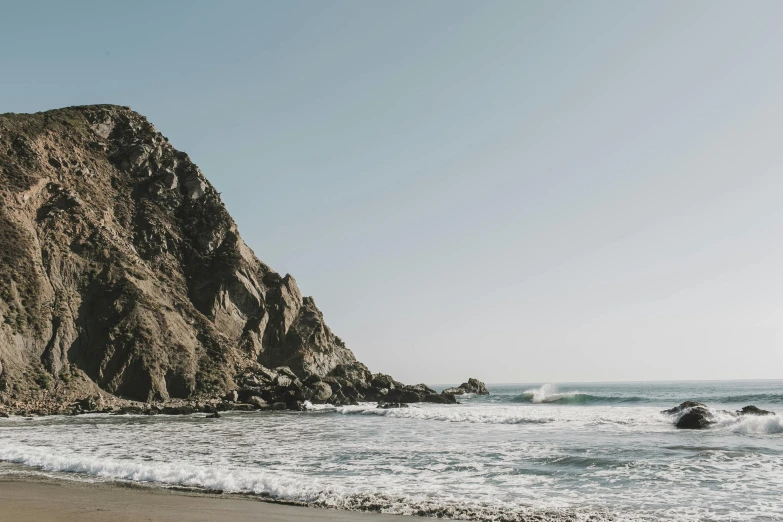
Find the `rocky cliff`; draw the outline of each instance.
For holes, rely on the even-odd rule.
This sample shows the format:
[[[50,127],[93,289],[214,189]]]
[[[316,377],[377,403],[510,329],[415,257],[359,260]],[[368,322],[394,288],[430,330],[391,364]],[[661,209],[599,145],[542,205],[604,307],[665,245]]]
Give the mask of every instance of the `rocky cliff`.
[[[185,398],[233,388],[235,376],[253,365],[289,366],[296,374],[326,376],[338,366],[357,363],[353,354],[328,328],[312,297],[302,297],[294,277],[280,275],[261,262],[243,241],[217,193],[188,155],[177,150],[142,116],[125,107],[100,105],[67,108],[38,114],[0,114],[0,399],[39,391],[63,394],[102,390],[120,396],[145,401]]]
[[[234,409],[301,408],[304,400],[342,404],[374,399],[389,406],[422,401],[453,403],[455,394],[475,392],[472,379],[461,388],[439,394],[424,385],[407,386],[384,374],[372,374],[328,327],[313,298],[303,296],[291,275],[281,276],[259,260],[241,238],[218,193],[186,154],[177,150],[144,117],[123,106],[97,105],[67,108],[34,114],[0,114],[0,407],[13,413],[77,413],[86,411],[172,413]]]

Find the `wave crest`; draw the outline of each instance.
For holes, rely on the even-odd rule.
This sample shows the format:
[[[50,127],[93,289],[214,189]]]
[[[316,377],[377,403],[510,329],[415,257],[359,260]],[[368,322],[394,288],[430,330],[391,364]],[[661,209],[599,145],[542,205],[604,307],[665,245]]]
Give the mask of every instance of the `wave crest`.
[[[634,396],[611,396],[587,394],[579,391],[565,392],[559,392],[555,384],[545,384],[539,388],[526,390],[526,391],[509,399],[510,402],[515,402],[539,404],[551,403],[560,404],[590,404],[613,403],[628,403],[645,402],[650,399]]]

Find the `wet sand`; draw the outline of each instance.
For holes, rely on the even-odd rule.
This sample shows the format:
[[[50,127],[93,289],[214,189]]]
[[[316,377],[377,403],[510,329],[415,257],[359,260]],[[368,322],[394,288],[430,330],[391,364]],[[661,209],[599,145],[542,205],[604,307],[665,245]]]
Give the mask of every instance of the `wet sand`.
[[[225,521],[230,522],[299,522],[303,521],[332,522],[344,521],[399,522],[428,519],[421,518],[292,506],[241,498],[174,491],[159,488],[128,486],[113,484],[94,484],[60,480],[39,479],[25,476],[6,475],[0,477],[0,522],[197,522]]]

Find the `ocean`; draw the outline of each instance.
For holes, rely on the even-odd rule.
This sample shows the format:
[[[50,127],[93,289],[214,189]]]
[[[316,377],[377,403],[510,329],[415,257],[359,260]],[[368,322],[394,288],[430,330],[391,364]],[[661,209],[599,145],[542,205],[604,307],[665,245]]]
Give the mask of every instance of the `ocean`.
[[[484,521],[553,520],[638,521],[783,521],[783,381],[493,385],[488,396],[462,396],[458,405],[415,404],[403,409],[378,409],[371,403],[345,407],[317,406],[306,412],[224,413],[221,419],[206,419],[202,413],[189,416],[116,416],[100,415],[0,419],[0,473],[28,473],[90,481],[128,481],[242,494],[321,507]],[[670,417],[659,412],[686,400],[702,401],[715,410],[735,410],[749,404],[777,412],[774,416],[734,416],[717,413],[718,422],[707,431],[676,430]]]

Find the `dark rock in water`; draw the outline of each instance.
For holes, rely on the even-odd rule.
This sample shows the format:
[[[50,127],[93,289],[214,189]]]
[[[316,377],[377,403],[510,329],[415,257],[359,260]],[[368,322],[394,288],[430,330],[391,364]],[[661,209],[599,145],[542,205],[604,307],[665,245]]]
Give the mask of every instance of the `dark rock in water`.
[[[389,402],[379,401],[377,407],[377,408],[382,409],[388,409],[405,408],[409,407],[407,403],[393,402]]]
[[[455,395],[451,394],[442,394],[432,393],[425,395],[421,402],[435,403],[442,404],[458,404]]]
[[[164,406],[161,411],[162,414],[167,415],[187,415],[195,413],[196,409],[192,406],[188,405],[181,405],[177,406]]]
[[[290,399],[286,402],[286,409],[294,411],[305,411],[306,408],[304,406],[302,402],[294,398]]]
[[[220,418],[221,416],[218,411],[214,411],[214,413],[208,414],[205,418],[211,419],[216,418]]]
[[[468,382],[460,385],[459,388],[465,390],[465,393],[470,393],[480,395],[488,395],[489,393],[484,383],[474,378],[469,378]]]
[[[287,407],[285,402],[275,402],[274,404],[273,402],[271,409],[274,410],[285,410]]]
[[[388,391],[383,400],[390,402],[413,403],[422,402],[422,395],[413,390],[402,388],[393,388]]]
[[[465,392],[462,388],[458,387],[450,387],[452,388],[447,388],[442,391],[441,394],[454,396],[455,395],[461,395],[465,394]]]
[[[757,415],[761,416],[770,415],[774,415],[774,412],[769,411],[761,409],[753,405],[748,405],[737,411],[736,413],[740,415]]]
[[[418,384],[416,385],[407,386],[406,389],[422,394],[427,395],[434,394],[437,392],[424,384]]]
[[[688,409],[679,417],[675,423],[675,426],[680,429],[703,429],[707,428],[714,423],[713,419],[713,415],[705,406],[696,406]]]
[[[9,418],[9,415],[7,413],[0,411],[0,418]]]
[[[685,401],[679,405],[667,410],[663,410],[661,413],[673,415],[674,414],[680,413],[685,410],[691,408],[697,407],[708,408],[705,404],[699,402],[691,401]]]

